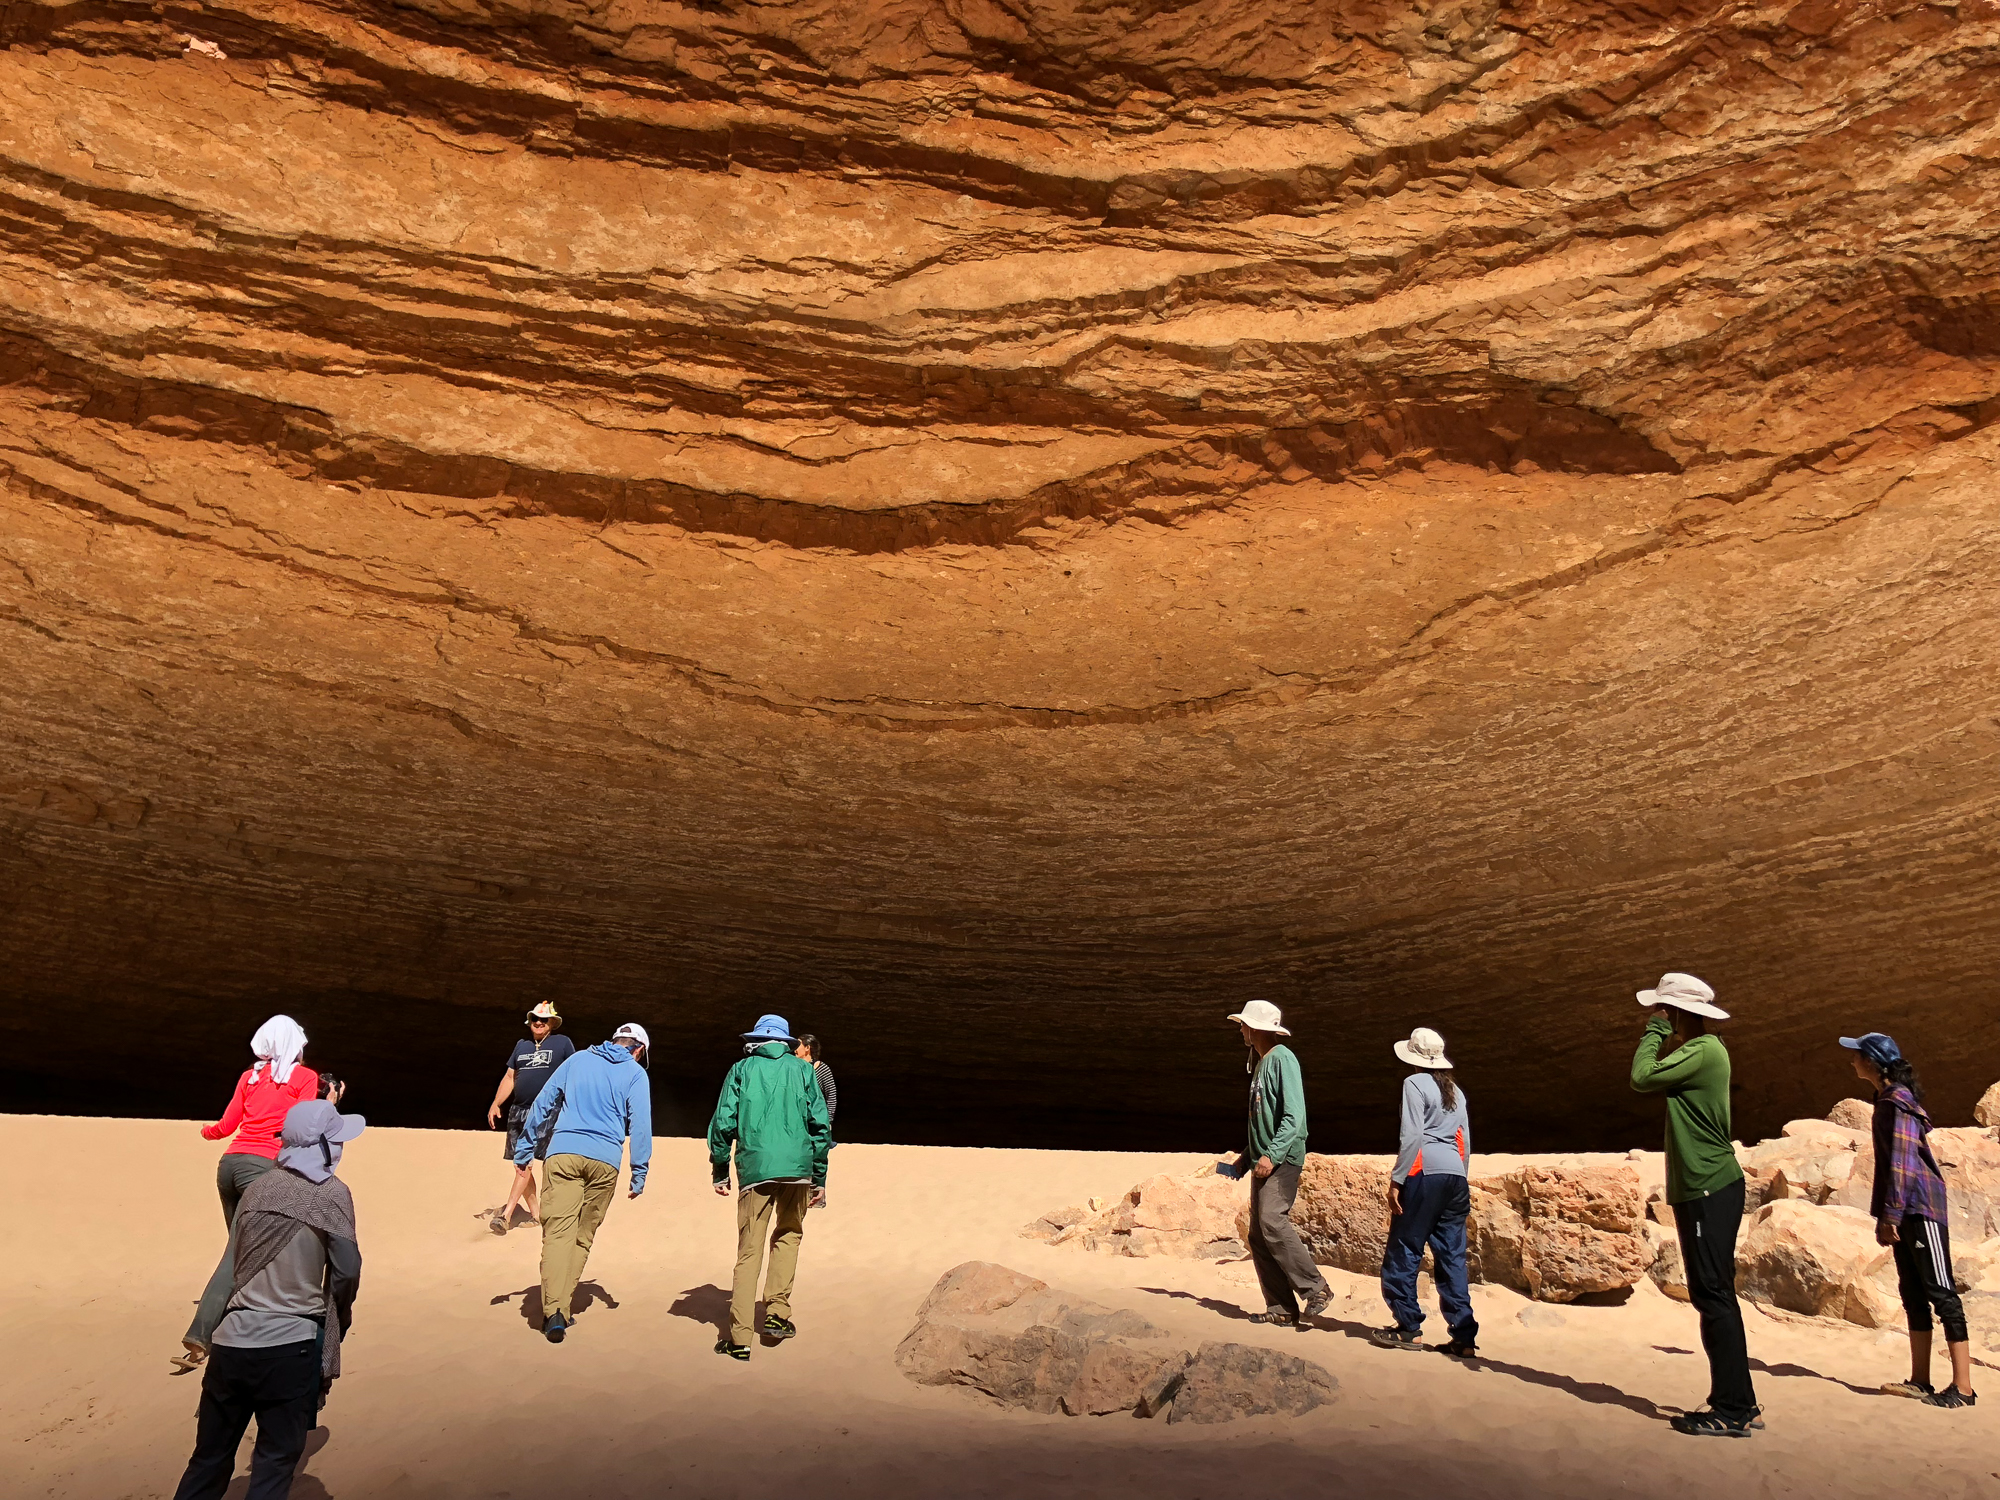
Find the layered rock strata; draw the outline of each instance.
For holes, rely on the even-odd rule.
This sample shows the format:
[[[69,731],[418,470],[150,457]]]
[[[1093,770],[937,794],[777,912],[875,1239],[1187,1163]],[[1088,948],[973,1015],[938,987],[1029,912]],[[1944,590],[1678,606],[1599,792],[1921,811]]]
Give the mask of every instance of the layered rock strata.
[[[1209,1138],[1239,1089],[1221,1014],[1261,992],[1297,1016],[1323,1145],[1381,1146],[1392,1037],[1423,1021],[1448,1035],[1486,1126],[1520,1144],[1628,1144],[1647,1117],[1622,1088],[1633,989],[1669,966],[1703,973],[1731,1004],[1747,1136],[1817,1106],[1824,1038],[1873,1026],[1926,1041],[1937,1095],[1965,1107],[1999,1041],[1995,542],[2000,356],[1994,137],[2000,22],[1991,5],[1429,4],[652,4],[238,0],[146,7],[17,0],[0,29],[0,949],[22,1033],[9,1098],[102,1109],[106,1066],[133,1080],[117,1107],[209,1113],[269,1008],[301,1012],[329,1066],[374,1065],[378,1114],[412,1123],[472,1118],[493,1066],[445,1046],[555,996],[592,1029],[647,1022],[667,1080],[713,1077],[748,1018],[776,1003],[845,1043],[850,1129],[921,1138],[1075,1141],[1051,1113],[1090,1100],[1104,1143]],[[946,1017],[950,1073],[902,1067],[902,1042]]]

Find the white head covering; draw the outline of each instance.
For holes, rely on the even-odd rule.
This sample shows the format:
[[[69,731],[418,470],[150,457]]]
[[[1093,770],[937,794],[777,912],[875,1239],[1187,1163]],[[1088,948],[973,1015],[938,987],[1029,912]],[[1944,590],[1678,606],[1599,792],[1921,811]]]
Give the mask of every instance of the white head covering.
[[[296,1021],[285,1015],[277,1015],[268,1019],[253,1036],[252,1049],[259,1061],[252,1071],[256,1075],[268,1064],[273,1080],[280,1084],[287,1083],[307,1044],[306,1034]]]

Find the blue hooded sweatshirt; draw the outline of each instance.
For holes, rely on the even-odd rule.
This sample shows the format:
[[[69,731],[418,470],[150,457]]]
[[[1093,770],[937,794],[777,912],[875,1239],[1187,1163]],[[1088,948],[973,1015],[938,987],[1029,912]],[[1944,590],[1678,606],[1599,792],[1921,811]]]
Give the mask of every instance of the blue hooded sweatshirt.
[[[609,1040],[573,1055],[554,1070],[531,1106],[516,1147],[515,1164],[525,1168],[532,1159],[535,1142],[553,1117],[556,1125],[546,1155],[575,1154],[618,1167],[628,1134],[630,1138],[630,1191],[643,1192],[652,1147],[649,1077],[625,1047]]]

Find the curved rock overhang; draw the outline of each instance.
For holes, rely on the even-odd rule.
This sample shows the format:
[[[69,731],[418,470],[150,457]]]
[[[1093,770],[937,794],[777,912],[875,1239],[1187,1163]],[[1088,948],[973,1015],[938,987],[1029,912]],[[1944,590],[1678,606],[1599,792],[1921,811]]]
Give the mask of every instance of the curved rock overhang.
[[[17,3],[0,15],[0,953],[17,1040],[4,1072],[17,1107],[212,1113],[262,1012],[291,1008],[392,1122],[472,1121],[524,1004],[556,997],[583,1041],[640,1018],[688,1127],[751,1016],[775,1008],[828,1038],[854,1135],[983,1143],[1226,1144],[1243,1082],[1225,1013],[1261,994],[1296,1019],[1320,1146],[1378,1146],[1391,1128],[1392,1037],[1425,1023],[1448,1036],[1491,1145],[1627,1144],[1655,1128],[1623,1083],[1639,985],[1672,966],[1707,976],[1730,1006],[1746,1138],[1849,1090],[1831,1037],[1871,1026],[1904,1034],[1948,1116],[2000,1071],[1995,427],[2000,410],[2000,19],[1972,6],[1449,4],[931,4]]]

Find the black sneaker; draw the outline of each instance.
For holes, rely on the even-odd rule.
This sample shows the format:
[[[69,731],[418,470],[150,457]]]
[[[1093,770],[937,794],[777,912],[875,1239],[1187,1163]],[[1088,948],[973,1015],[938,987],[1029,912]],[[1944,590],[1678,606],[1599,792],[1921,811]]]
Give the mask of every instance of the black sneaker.
[[[760,1333],[767,1338],[775,1340],[783,1340],[796,1336],[797,1328],[790,1320],[774,1315],[767,1315],[760,1328]]]
[[[1309,1319],[1321,1317],[1334,1298],[1330,1288],[1323,1285],[1305,1298],[1303,1317]]]
[[[1974,1406],[1977,1398],[1975,1393],[1959,1390],[1954,1383],[1922,1398],[1925,1405],[1950,1409],[1964,1408]]]
[[[749,1361],[751,1352],[747,1346],[735,1344],[724,1337],[715,1346],[715,1353],[726,1356],[739,1361]]]
[[[550,1314],[544,1325],[543,1331],[546,1338],[550,1343],[562,1343],[569,1325],[560,1313]]]
[[[1370,1330],[1368,1337],[1371,1343],[1388,1349],[1421,1350],[1420,1335],[1415,1331],[1407,1331],[1395,1326]]]
[[[1755,1414],[1740,1418],[1733,1418],[1711,1410],[1700,1410],[1673,1417],[1670,1424],[1675,1431],[1689,1435],[1706,1435],[1722,1437],[1747,1438],[1753,1434],[1752,1424],[1756,1419]]]

